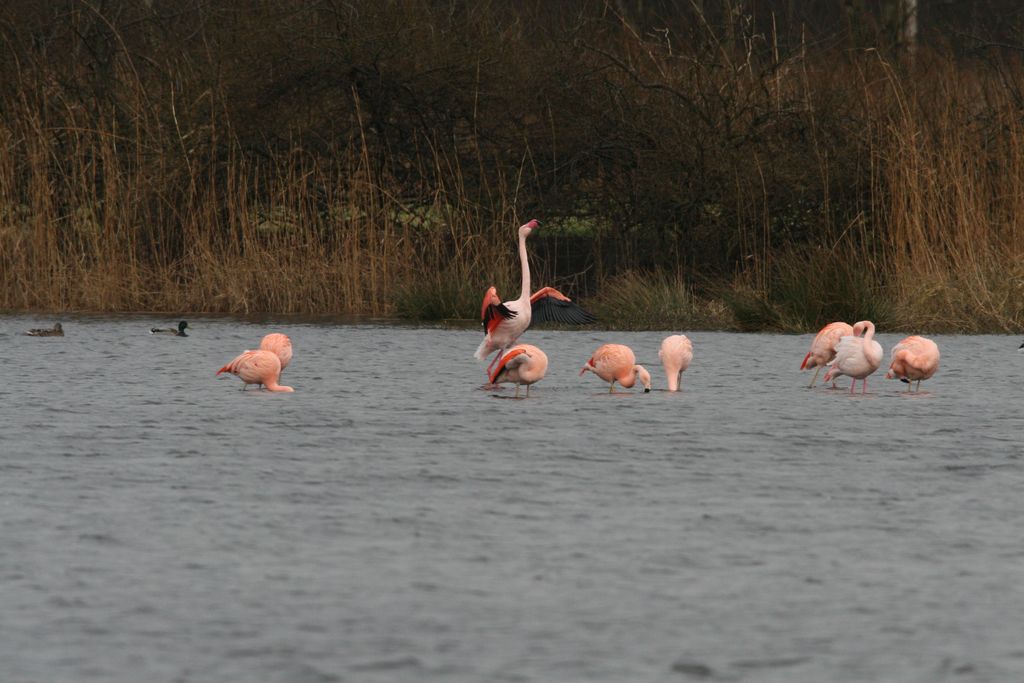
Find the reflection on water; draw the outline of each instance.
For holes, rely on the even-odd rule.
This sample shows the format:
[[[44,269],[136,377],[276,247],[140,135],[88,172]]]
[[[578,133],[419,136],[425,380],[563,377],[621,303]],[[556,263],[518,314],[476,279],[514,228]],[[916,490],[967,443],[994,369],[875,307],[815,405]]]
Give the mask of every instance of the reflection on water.
[[[0,460],[0,613],[4,614],[0,658],[9,681],[825,681],[1012,680],[1024,674],[1018,626],[1024,607],[1024,553],[1019,544],[1022,428],[1017,338],[938,336],[943,365],[917,396],[874,374],[864,396],[805,386],[810,376],[796,371],[812,337],[689,332],[696,354],[679,394],[667,393],[656,355],[663,333],[532,331],[524,338],[547,352],[551,368],[527,400],[506,400],[515,390],[481,391],[485,364],[473,360],[478,330],[189,318],[189,338],[150,336],[148,329],[177,321],[157,318],[63,318],[65,338],[36,339],[21,333],[53,321],[25,316],[0,318],[5,357],[0,414],[4,440]],[[296,355],[283,377],[295,394],[239,391],[242,382],[213,372],[270,330],[290,334]],[[601,381],[576,374],[595,347],[604,342],[627,343],[654,375],[655,392],[608,393]],[[886,352],[903,335],[880,334]]]

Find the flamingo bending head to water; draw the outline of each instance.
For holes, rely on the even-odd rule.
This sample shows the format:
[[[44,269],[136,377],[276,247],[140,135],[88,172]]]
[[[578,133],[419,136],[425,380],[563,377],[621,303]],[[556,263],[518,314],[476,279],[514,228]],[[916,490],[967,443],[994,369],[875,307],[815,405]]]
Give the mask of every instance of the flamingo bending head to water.
[[[836,348],[836,355],[824,377],[824,381],[831,381],[839,375],[845,375],[852,378],[851,393],[853,393],[857,378],[862,381],[862,393],[866,393],[866,377],[875,372],[881,364],[884,353],[880,344],[874,339],[875,327],[871,321],[859,321],[853,327],[853,335],[842,337]]]
[[[521,291],[518,299],[502,302],[495,286],[489,287],[484,296],[481,309],[481,318],[485,335],[474,356],[481,361],[495,351],[499,351],[487,369],[488,375],[492,374],[492,369],[506,351],[515,344],[519,336],[529,328],[532,322],[552,321],[568,324],[586,324],[594,321],[594,317],[556,289],[547,286],[530,296],[531,284],[526,239],[540,224],[535,219],[521,226],[518,231],[518,248],[521,266]]]
[[[668,387],[668,391],[673,392],[678,391],[683,372],[689,367],[693,357],[692,342],[684,335],[672,335],[664,339],[659,350],[659,355],[666,373]]]
[[[250,384],[264,385],[267,390],[275,392],[294,392],[292,387],[280,385],[281,361],[275,353],[265,350],[247,350],[241,354],[217,371],[216,375],[226,372],[236,375],[243,380],[243,391]]]
[[[261,341],[259,349],[273,352],[279,358],[282,372],[288,365],[293,356],[292,343],[287,335],[280,333],[272,333],[264,336]]]
[[[832,322],[823,327],[817,334],[812,342],[810,350],[806,355],[801,366],[801,371],[814,367],[816,371],[808,387],[813,387],[822,367],[828,365],[836,356],[836,347],[842,337],[854,335],[853,327],[844,322]]]
[[[891,349],[891,363],[885,377],[889,379],[897,378],[908,384],[907,391],[911,390],[913,380],[918,382],[915,390],[919,390],[921,381],[932,377],[938,369],[940,357],[938,346],[932,340],[918,336],[907,336]]]
[[[495,384],[509,382],[516,384],[516,398],[519,398],[520,385],[527,385],[526,397],[529,397],[530,386],[544,378],[548,365],[548,359],[545,353],[536,346],[525,344],[519,344],[509,349],[502,357],[489,377],[490,383]]]
[[[605,344],[598,348],[580,371],[581,376],[588,371],[592,372],[605,381],[610,383],[609,388],[609,394],[614,391],[615,382],[619,382],[623,388],[632,388],[639,378],[646,393],[651,391],[651,378],[649,373],[643,366],[636,364],[635,354],[628,346],[617,344]]]

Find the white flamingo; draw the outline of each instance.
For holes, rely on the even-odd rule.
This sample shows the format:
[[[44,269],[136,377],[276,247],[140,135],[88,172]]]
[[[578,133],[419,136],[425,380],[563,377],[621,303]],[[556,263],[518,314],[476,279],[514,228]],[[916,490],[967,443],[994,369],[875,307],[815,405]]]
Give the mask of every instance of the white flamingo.
[[[552,321],[569,324],[585,324],[595,321],[592,315],[571,301],[567,296],[548,286],[530,295],[531,285],[526,240],[533,230],[539,227],[539,223],[535,218],[518,228],[518,247],[522,275],[520,295],[518,299],[502,302],[497,293],[496,287],[490,287],[484,296],[480,315],[486,335],[473,356],[481,361],[497,350],[497,354],[487,368],[488,375],[506,352],[530,326],[532,321]]]
[[[673,392],[678,391],[683,372],[689,367],[693,357],[693,350],[691,341],[684,335],[672,335],[664,339],[659,350],[659,355],[666,373],[668,387],[668,391]]]
[[[825,373],[824,381],[831,381],[840,374],[852,377],[851,388],[853,394],[857,378],[862,380],[862,393],[866,393],[866,377],[875,372],[880,366],[884,353],[880,344],[874,340],[875,326],[871,321],[859,321],[853,327],[853,336],[843,336],[837,345],[835,358],[829,365],[829,370]],[[863,337],[857,336],[863,333]]]

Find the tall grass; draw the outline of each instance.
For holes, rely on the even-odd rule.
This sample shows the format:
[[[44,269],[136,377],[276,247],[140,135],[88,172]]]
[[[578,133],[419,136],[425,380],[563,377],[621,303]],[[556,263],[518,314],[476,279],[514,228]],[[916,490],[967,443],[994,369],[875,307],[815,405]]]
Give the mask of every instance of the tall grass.
[[[1024,79],[1013,58],[988,66],[922,48],[911,64],[877,50],[838,52],[796,44],[786,52],[763,35],[695,22],[686,33],[646,34],[612,10],[536,4],[509,12],[470,2],[458,12],[430,3],[353,3],[350,9],[297,7],[281,0],[244,14],[195,4],[171,20],[129,3],[138,14],[98,19],[98,11],[53,17],[52,31],[63,31],[90,68],[39,50],[8,16],[0,58],[0,306],[5,310],[344,313],[430,318],[475,317],[483,289],[494,283],[505,294],[518,289],[514,227],[531,217],[562,228],[530,237],[535,281],[563,287],[612,327],[810,329],[830,320],[870,318],[887,327],[927,330],[1016,330],[1024,326],[1024,129],[1019,115]]]

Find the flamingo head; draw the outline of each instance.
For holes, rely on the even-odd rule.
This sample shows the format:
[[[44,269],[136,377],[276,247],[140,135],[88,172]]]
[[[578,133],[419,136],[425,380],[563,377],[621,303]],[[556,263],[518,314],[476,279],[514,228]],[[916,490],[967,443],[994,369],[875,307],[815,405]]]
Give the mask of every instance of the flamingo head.
[[[535,219],[533,219],[528,222],[519,228],[519,233],[521,237],[525,237],[529,235],[533,230],[539,227],[540,223]]]
[[[642,366],[636,364],[635,368],[636,376],[641,382],[644,388],[644,393],[649,393],[651,390],[651,377],[649,372]]]

